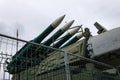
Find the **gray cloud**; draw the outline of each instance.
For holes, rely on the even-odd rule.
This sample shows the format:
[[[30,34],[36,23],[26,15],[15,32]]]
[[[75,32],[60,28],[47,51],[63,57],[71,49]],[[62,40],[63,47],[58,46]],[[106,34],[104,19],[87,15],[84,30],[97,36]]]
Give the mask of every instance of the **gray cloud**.
[[[0,33],[6,34],[7,35],[12,33],[10,32],[9,32],[11,27],[5,23],[1,22],[0,23]]]
[[[120,11],[119,9],[120,5],[120,1],[118,0],[79,0],[42,0],[44,1],[38,0],[0,0],[0,21],[3,22],[6,27],[2,27],[0,31],[2,32],[5,30],[9,29],[8,26],[11,27],[16,25],[16,22],[23,26],[24,30],[19,30],[21,38],[24,39],[29,40],[40,34],[52,21],[58,17],[64,14],[66,14],[67,15],[65,19],[60,27],[64,24],[65,21],[69,21],[73,19],[77,20],[76,21],[73,25],[78,25],[83,24],[84,27],[89,27],[94,35],[96,32],[96,30],[94,26],[93,27],[94,22],[98,21],[99,22],[107,28],[110,29],[117,27],[120,25],[118,21],[120,20],[120,16],[119,15]],[[23,33],[22,31],[24,31],[24,35]],[[9,33],[12,33],[12,29],[11,32]],[[14,28],[15,30],[15,27]]]
[[[17,29],[19,30],[19,34],[20,36],[18,37],[21,37],[21,35],[24,35],[24,26],[18,23],[11,24],[3,23],[5,22],[0,22],[0,33],[3,34],[11,36],[16,37]]]

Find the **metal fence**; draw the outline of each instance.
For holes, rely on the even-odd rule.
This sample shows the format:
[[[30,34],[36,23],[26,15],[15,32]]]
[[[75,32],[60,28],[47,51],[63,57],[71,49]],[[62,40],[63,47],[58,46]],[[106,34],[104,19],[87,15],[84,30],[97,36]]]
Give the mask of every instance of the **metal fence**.
[[[85,58],[84,52],[81,51],[83,48],[79,47],[82,46],[80,44],[84,47],[85,43],[84,45],[81,43],[79,43],[78,46],[69,52],[63,49],[64,50],[57,49],[47,46],[38,43],[34,43],[31,41],[27,41],[19,39],[1,34],[0,35],[0,75],[0,79],[3,80],[120,80],[119,74],[117,73],[112,74],[103,71],[108,70],[114,68],[113,66],[96,61],[93,60],[88,58]]]

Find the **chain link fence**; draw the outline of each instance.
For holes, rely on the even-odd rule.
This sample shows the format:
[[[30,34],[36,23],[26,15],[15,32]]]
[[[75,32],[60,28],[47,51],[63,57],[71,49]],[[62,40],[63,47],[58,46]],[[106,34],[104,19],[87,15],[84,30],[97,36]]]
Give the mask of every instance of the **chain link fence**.
[[[60,50],[62,49],[57,49],[43,45],[38,43],[34,43],[31,41],[27,41],[15,38],[1,34],[0,35],[0,76],[1,80],[120,80],[119,74],[115,68],[113,66],[109,65],[99,62],[95,61],[91,59],[87,58],[84,57],[86,52],[85,53],[86,50],[85,45],[86,47],[86,43],[84,40],[78,43],[79,44],[72,45],[72,48],[68,48],[70,47]],[[112,70],[112,72],[109,71]]]

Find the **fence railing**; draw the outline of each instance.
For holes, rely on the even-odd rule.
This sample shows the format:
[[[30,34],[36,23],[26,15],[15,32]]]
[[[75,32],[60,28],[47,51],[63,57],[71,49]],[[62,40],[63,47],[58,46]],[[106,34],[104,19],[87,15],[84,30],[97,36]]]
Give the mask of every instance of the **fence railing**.
[[[6,35],[0,34],[0,70],[1,68],[0,74],[0,78],[2,78],[2,80],[120,80],[118,73],[110,74],[109,72],[105,72],[105,70],[108,70],[114,68],[113,66],[96,61],[85,57],[84,52],[79,49],[84,49],[82,48],[78,48],[82,46],[80,44],[84,47],[85,43],[84,46],[82,43],[79,43],[73,52],[66,51],[65,49],[58,49],[43,45],[39,43],[34,43],[31,41],[27,41],[19,39],[12,37]]]

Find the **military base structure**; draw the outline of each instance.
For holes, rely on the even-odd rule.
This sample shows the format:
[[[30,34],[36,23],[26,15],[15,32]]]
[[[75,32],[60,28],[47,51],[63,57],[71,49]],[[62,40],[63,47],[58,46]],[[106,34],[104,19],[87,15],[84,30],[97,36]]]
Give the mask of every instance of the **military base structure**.
[[[3,79],[0,80],[120,80],[120,27],[114,29],[108,30],[100,24],[96,21],[94,25],[98,31],[98,35],[93,36],[90,31],[89,28],[83,28],[82,25],[78,25],[71,28],[72,24],[76,21],[72,20],[67,23],[52,35],[51,36],[51,37],[46,40],[44,40],[63,20],[65,18],[65,14],[57,19],[46,28],[42,33],[32,40],[28,41],[27,41],[9,36],[2,34],[0,34],[0,53],[1,57],[0,66],[4,65],[4,68],[2,68],[3,72]]]

